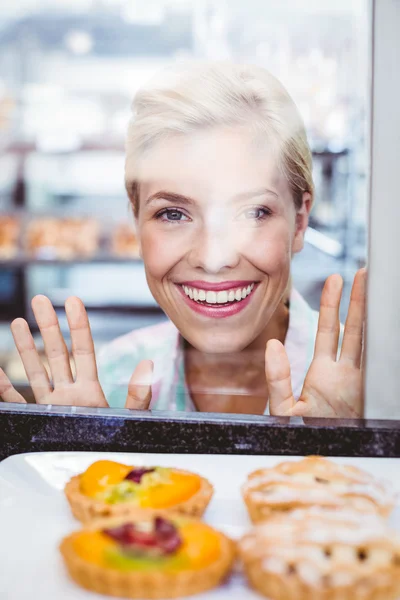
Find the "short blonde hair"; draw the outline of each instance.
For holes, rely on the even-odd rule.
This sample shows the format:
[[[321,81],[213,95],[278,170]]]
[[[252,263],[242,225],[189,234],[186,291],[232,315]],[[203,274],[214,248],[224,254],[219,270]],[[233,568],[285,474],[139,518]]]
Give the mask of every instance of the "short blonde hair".
[[[125,176],[125,186],[137,217],[139,202],[139,183],[132,174],[135,170],[134,165],[156,144],[172,135],[186,135],[197,130],[219,126],[241,125],[254,132],[256,139],[267,136],[269,141],[278,152],[278,164],[291,189],[296,209],[301,208],[303,192],[309,192],[313,200],[314,190],[312,175],[312,158],[303,121],[295,104],[283,85],[265,69],[256,66],[222,62],[206,62],[202,63],[187,63],[167,70],[148,85],[138,91],[132,104],[132,117],[129,124],[126,142],[126,163],[133,163],[129,176]]]

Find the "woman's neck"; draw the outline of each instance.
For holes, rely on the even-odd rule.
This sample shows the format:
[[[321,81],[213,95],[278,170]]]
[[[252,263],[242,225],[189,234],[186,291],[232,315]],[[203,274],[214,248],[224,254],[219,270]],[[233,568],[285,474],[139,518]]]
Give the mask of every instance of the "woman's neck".
[[[242,351],[234,353],[214,354],[203,353],[195,349],[185,342],[184,350],[186,379],[191,397],[197,409],[202,412],[218,412],[256,414],[264,414],[268,401],[265,374],[265,348],[269,339],[278,339],[284,344],[289,324],[289,308],[287,302],[282,301],[264,331],[252,344]]]

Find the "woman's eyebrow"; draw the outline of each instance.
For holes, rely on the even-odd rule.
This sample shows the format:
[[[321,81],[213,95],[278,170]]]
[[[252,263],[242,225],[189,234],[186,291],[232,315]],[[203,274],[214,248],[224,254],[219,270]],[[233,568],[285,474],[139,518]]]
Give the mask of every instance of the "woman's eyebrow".
[[[260,188],[258,189],[240,193],[235,196],[235,200],[245,200],[254,198],[258,196],[264,196],[268,195],[272,196],[278,200],[279,196],[276,192],[267,188]]]
[[[189,197],[179,194],[173,192],[169,192],[164,190],[161,190],[149,196],[144,204],[147,205],[154,201],[159,199],[168,201],[173,203],[177,202],[181,204],[192,204],[196,202]]]

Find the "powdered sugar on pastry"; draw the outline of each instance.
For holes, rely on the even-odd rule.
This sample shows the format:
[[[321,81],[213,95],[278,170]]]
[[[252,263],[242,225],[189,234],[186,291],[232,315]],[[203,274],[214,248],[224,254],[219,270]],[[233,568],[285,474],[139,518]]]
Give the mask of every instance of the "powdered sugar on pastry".
[[[339,587],[341,591],[340,598],[366,599],[378,597],[392,600],[400,593],[400,536],[392,532],[386,521],[376,514],[365,514],[354,511],[333,511],[316,507],[274,516],[266,522],[258,525],[239,542],[239,552],[244,563],[246,572],[253,586],[266,595],[274,599],[273,588],[283,590],[286,585],[293,598],[317,598],[316,591],[321,589],[326,593]],[[384,587],[386,596],[375,596],[374,593]],[[322,599],[340,596],[321,595]],[[296,585],[299,591],[296,596]]]
[[[309,457],[297,462],[283,462],[273,468],[258,470],[249,475],[248,479],[242,488],[243,495],[251,516],[254,522],[267,518],[275,511],[288,510],[315,505],[342,508],[350,507],[363,512],[377,512],[385,516],[389,514],[395,504],[395,497],[388,484],[384,484],[365,472],[353,467],[338,465],[322,457]]]

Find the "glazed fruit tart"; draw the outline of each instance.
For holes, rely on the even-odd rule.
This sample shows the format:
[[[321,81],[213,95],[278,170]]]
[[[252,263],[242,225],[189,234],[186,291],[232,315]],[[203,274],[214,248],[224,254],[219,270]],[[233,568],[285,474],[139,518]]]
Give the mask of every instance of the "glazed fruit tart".
[[[238,550],[243,562],[246,575],[251,585],[270,600],[394,600],[400,597],[400,537],[393,533],[386,521],[375,513],[366,514],[354,511],[336,511],[315,507],[276,516],[258,525],[239,541]]]
[[[230,571],[235,555],[233,542],[222,534],[199,520],[176,515],[167,517],[148,515],[144,518],[117,518],[100,519],[87,525],[81,530],[65,538],[61,543],[60,550],[69,573],[73,580],[84,588],[106,595],[129,598],[176,598],[208,590],[218,585]]]
[[[176,513],[199,517],[203,514],[213,494],[213,487],[207,480],[196,474],[179,469],[160,467],[135,467],[106,460],[102,460],[94,463],[83,473],[72,478],[65,487],[65,492],[75,518],[83,522],[87,522],[94,518],[109,516],[138,515],[151,512]]]
[[[275,514],[316,505],[328,508],[344,509],[348,508],[365,512],[375,512],[383,516],[389,515],[395,503],[395,497],[387,485],[377,480],[369,474],[355,467],[336,464],[322,457],[311,456],[299,461],[283,462],[272,468],[260,469],[250,474],[246,482],[242,487],[242,493],[252,522],[256,523],[269,518]]]

